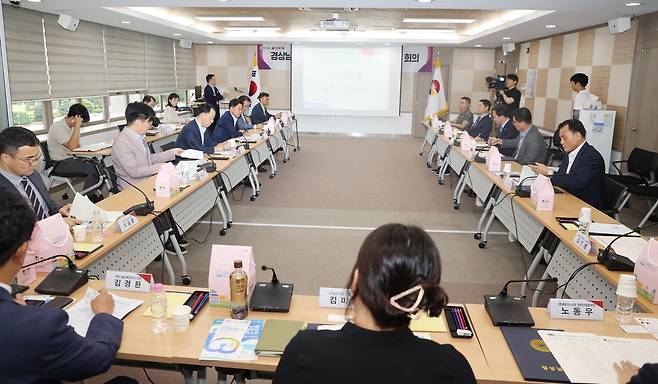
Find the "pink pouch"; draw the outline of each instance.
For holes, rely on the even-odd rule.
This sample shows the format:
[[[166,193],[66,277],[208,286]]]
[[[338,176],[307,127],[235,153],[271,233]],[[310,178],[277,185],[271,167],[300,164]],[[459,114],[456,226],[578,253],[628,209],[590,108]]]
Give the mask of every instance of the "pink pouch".
[[[433,115],[431,119],[431,127],[434,128],[438,128],[439,126],[439,120],[438,116],[434,115]]]
[[[281,117],[282,122],[284,127],[288,127],[290,118],[288,112],[282,112]]]
[[[180,181],[178,176],[174,165],[170,163],[165,163],[161,165],[161,166],[156,177],[155,185],[157,197],[171,197],[172,191],[177,190],[180,185]]]
[[[37,222],[28,245],[28,254],[32,253],[35,261],[41,260],[56,255],[62,255],[73,256],[73,239],[69,227],[60,214],[54,215]],[[35,265],[37,272],[50,272],[56,264],[56,260],[45,262]],[[26,259],[26,264],[30,263]]]
[[[658,243],[654,238],[650,238],[646,247],[640,254],[635,263],[634,273],[637,279],[637,290],[638,294],[654,304],[658,304],[658,296],[656,293],[658,289]]]
[[[242,260],[243,270],[247,273],[248,293],[248,299],[250,298],[255,286],[255,275],[256,265],[254,259],[252,247],[248,246],[243,246],[221,245],[214,244],[212,248],[209,269],[208,285],[210,292],[210,304],[214,306],[226,306],[230,301],[230,284],[229,279],[230,275],[234,269],[234,260]]]
[[[274,118],[275,117],[270,117],[266,125],[267,130],[270,132],[274,132],[276,128],[276,122]]]
[[[449,138],[451,138],[454,134],[454,130],[451,125],[450,122],[446,122],[445,126],[444,127],[444,137]]]
[[[551,182],[549,178],[543,175],[538,175],[534,181],[531,187],[531,198],[534,203],[537,210],[540,211],[552,211],[554,204],[554,190]]]
[[[486,159],[486,163],[490,172],[500,172],[502,159],[499,151],[497,147],[493,146],[488,151]]]
[[[462,132],[461,136],[460,137],[460,147],[462,151],[469,151],[473,149],[475,145],[474,141],[473,140],[467,132]]]

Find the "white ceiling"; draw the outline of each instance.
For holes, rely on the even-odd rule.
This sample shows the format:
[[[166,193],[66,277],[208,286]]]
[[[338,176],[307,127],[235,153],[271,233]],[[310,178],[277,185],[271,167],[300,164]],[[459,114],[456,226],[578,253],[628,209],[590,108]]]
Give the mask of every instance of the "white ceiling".
[[[306,41],[311,40],[368,42],[377,41],[445,45],[497,47],[506,42],[521,42],[605,23],[608,19],[629,15],[639,15],[658,11],[658,0],[640,0],[643,4],[637,7],[623,6],[628,0],[463,0],[436,0],[427,4],[411,0],[334,0],[330,1],[250,0],[157,0],[42,0],[41,4],[22,0],[21,6],[51,13],[66,13],[83,20],[173,38],[189,39],[196,43],[219,42],[231,43],[265,41]],[[187,8],[202,7],[214,7],[223,15],[230,14],[230,7],[254,8],[254,14],[267,18],[267,8],[346,8],[350,7],[384,9],[481,10],[504,11],[527,10],[534,11],[469,36],[461,34],[448,39],[423,36],[415,37],[358,32],[346,34],[334,34],[323,32],[290,35],[285,31],[278,35],[263,35],[243,34],[236,36],[213,33],[216,28],[211,24],[201,22],[191,25],[189,16],[181,12],[175,14],[175,9],[183,6]],[[551,30],[544,27],[550,24],[558,25]],[[331,17],[332,10],[327,9],[327,18]],[[132,21],[123,25],[122,21]],[[511,40],[501,40],[509,36]],[[341,15],[349,13],[342,10]],[[155,7],[147,9],[137,7]]]

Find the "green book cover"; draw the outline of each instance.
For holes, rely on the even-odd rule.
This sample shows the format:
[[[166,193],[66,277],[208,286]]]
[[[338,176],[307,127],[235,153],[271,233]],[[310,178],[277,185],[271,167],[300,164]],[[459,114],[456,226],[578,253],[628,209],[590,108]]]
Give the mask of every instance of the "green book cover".
[[[282,354],[285,348],[292,338],[296,335],[299,330],[303,329],[304,325],[303,321],[280,320],[270,319],[265,321],[266,322],[261,336],[256,347],[256,353],[262,355],[278,355]]]

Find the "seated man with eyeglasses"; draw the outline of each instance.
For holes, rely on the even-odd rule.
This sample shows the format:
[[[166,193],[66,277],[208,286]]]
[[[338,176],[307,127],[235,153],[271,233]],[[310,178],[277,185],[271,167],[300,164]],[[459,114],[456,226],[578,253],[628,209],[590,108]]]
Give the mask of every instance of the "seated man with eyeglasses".
[[[22,196],[34,210],[38,221],[59,213],[63,216],[69,226],[78,224],[77,220],[68,217],[70,212],[71,204],[67,204],[59,209],[49,196],[48,190],[36,168],[42,156],[40,150],[40,143],[33,131],[20,127],[10,127],[0,131],[0,188],[5,189]]]

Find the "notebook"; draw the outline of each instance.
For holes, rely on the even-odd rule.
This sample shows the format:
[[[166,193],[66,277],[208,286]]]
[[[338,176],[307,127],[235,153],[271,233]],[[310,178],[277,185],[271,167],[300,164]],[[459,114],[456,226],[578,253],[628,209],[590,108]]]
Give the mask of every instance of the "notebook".
[[[570,383],[569,379],[557,361],[540,336],[535,328],[525,327],[516,327],[500,326],[501,330],[520,370],[525,380],[532,381]]]
[[[281,355],[289,342],[297,333],[299,331],[304,328],[304,322],[302,321],[268,319],[265,323],[262,334],[256,346],[256,352],[258,355],[269,356],[274,356]]]

